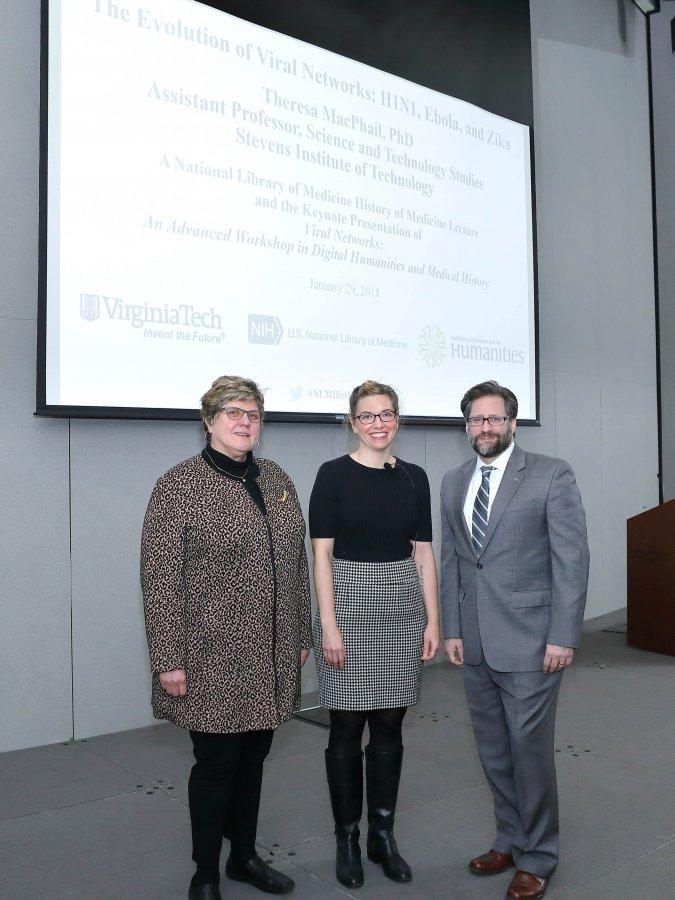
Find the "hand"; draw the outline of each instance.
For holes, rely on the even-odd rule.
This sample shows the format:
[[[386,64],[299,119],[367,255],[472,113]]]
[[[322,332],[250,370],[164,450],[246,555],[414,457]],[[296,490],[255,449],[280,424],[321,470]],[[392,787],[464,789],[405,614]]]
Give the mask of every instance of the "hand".
[[[464,663],[463,652],[463,639],[451,638],[445,640],[445,647],[446,653],[451,664],[458,667],[462,667]]]
[[[422,659],[424,661],[428,661],[434,658],[440,646],[440,637],[438,627],[434,625],[428,625],[424,633]]]
[[[159,674],[160,684],[167,694],[173,697],[185,697],[187,693],[186,673],[184,669],[178,669]]]
[[[346,651],[340,630],[336,626],[333,628],[326,628],[322,629],[322,637],[323,655],[326,662],[330,667],[344,669]]]
[[[300,668],[304,667],[305,663],[306,663],[310,653],[310,649],[301,649],[300,654]]]
[[[543,671],[546,673],[553,673],[570,666],[572,662],[574,653],[573,649],[556,645],[547,644],[543,664]]]

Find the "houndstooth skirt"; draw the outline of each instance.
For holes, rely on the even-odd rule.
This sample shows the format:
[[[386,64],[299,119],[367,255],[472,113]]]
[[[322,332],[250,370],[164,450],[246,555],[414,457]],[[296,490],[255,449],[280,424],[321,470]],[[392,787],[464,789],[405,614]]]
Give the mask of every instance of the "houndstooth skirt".
[[[415,564],[412,559],[381,563],[368,563],[339,559],[333,559],[333,581],[336,620],[345,644],[346,654],[344,670],[327,666],[322,653],[322,634],[318,614],[313,626],[314,648],[321,705],[326,708],[353,711],[408,706],[419,702],[421,690],[423,635],[428,620]]]

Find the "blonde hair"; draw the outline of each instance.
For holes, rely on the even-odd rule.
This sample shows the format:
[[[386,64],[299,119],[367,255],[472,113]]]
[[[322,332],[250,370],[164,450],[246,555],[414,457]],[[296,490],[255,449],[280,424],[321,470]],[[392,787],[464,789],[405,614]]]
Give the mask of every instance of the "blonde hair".
[[[210,388],[201,398],[201,414],[206,441],[210,442],[210,436],[207,425],[211,424],[225,404],[235,401],[255,401],[262,417],[264,413],[264,397],[260,388],[254,381],[238,376],[230,376],[224,375],[215,379]]]
[[[380,395],[384,395],[388,397],[391,403],[394,412],[399,416],[399,401],[397,393],[394,388],[389,385],[377,382],[373,380],[367,380],[353,389],[349,399],[349,418],[353,421],[356,416],[356,411],[359,401],[365,397]]]

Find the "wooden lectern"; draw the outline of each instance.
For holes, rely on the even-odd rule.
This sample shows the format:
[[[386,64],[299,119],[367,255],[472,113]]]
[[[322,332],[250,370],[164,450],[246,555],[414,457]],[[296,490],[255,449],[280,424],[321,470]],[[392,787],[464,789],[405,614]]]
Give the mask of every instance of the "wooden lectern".
[[[641,649],[675,655],[675,499],[627,520],[627,597],[628,613],[627,628],[628,644]]]

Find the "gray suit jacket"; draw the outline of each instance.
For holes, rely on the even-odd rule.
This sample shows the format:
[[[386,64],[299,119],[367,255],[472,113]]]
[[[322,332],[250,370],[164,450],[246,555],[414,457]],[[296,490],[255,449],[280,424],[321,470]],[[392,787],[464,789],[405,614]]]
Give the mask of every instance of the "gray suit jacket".
[[[578,648],[586,598],[589,564],[589,553],[584,510],[573,471],[566,461],[524,451],[515,445],[493,502],[482,552],[477,557],[462,510],[475,464],[475,458],[445,475],[441,489],[442,546],[441,563],[441,600],[444,637],[463,638],[465,664],[479,664],[482,652],[489,666],[498,671],[533,671],[541,669],[546,643]]]

